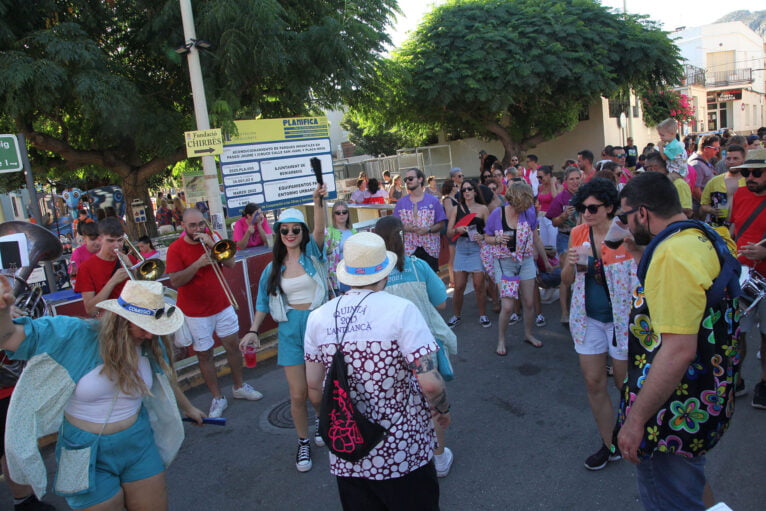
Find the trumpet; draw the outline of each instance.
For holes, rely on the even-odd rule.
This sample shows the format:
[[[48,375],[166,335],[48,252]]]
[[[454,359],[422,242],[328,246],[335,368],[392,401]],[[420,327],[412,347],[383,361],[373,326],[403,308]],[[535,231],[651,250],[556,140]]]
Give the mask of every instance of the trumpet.
[[[165,263],[159,259],[145,259],[140,252],[130,241],[126,235],[124,235],[124,242],[139,261],[136,265],[132,265],[125,261],[126,255],[118,249],[114,249],[120,263],[128,274],[131,280],[158,280],[165,272]]]
[[[223,275],[223,272],[218,263],[223,263],[234,257],[236,253],[236,243],[231,240],[224,239],[213,230],[209,222],[205,219],[203,219],[207,230],[210,232],[211,237],[215,243],[212,248],[208,247],[204,242],[200,242],[205,252],[211,263],[215,275],[224,291],[227,298],[231,305],[235,310],[239,309],[238,303],[231,289]]]

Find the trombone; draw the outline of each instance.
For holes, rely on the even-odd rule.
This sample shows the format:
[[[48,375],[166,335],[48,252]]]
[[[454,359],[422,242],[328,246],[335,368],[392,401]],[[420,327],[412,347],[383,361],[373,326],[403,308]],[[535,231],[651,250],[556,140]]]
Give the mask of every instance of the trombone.
[[[206,227],[215,243],[212,248],[208,247],[204,242],[200,242],[207,256],[210,261],[215,275],[224,291],[227,298],[231,305],[235,310],[239,310],[239,306],[235,297],[223,274],[222,270],[218,264],[226,262],[235,256],[237,248],[236,243],[231,240],[221,238],[219,234],[215,232],[209,222],[203,218]]]
[[[127,235],[124,235],[124,242],[139,261],[136,265],[129,265],[125,260],[126,255],[118,249],[114,249],[120,263],[128,274],[131,280],[148,280],[152,281],[157,280],[165,273],[165,263],[159,259],[145,259],[140,252],[130,241]]]

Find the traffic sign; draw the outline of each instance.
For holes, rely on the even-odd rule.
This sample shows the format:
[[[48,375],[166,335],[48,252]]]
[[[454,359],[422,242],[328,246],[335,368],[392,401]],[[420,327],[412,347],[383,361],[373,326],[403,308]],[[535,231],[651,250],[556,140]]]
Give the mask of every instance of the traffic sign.
[[[11,134],[0,134],[0,173],[8,173],[22,171],[23,167],[18,141],[15,135]]]
[[[199,157],[209,155],[221,154],[223,151],[223,142],[221,129],[211,129],[207,130],[201,130],[185,132],[185,136],[187,152],[187,157]]]

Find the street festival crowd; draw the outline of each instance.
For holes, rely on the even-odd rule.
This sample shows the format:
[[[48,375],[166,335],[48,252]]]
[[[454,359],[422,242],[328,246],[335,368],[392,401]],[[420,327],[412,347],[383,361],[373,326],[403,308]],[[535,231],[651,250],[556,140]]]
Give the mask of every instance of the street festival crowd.
[[[233,228],[237,248],[273,243],[273,258],[260,276],[253,322],[243,338],[231,300],[215,271],[234,262],[210,257],[220,238],[208,228],[203,212],[176,199],[173,211],[164,197],[158,203],[158,222],[182,231],[166,253],[166,271],[178,294],[175,305],[165,303],[161,283],[131,278],[137,259],[123,254],[124,224],[115,217],[79,224],[80,245],[73,270],[89,319],[62,316],[31,318],[17,308],[8,279],[0,276],[0,344],[3,368],[27,361],[19,379],[0,379],[0,432],[3,438],[2,467],[17,510],[56,509],[40,499],[50,486],[36,437],[57,432],[57,471],[51,487],[74,509],[162,510],[168,507],[164,473],[183,442],[181,415],[199,425],[220,419],[229,404],[218,384],[213,357],[213,333],[221,340],[232,374],[234,399],[257,400],[263,396],[243,380],[243,355],[260,347],[259,332],[268,314],[278,323],[278,364],[284,368],[297,440],[295,467],[300,473],[312,469],[312,447],[327,447],[343,509],[439,509],[439,478],[447,476],[456,457],[445,442],[452,411],[445,383],[455,376],[448,356],[457,352],[457,326],[472,323],[487,328],[498,321],[496,355],[507,356],[506,326],[523,321],[523,341],[536,349],[544,346],[534,332],[547,324],[540,303],[561,302],[561,322],[569,327],[595,425],[597,450],[583,461],[587,470],[599,470],[622,458],[637,465],[637,483],[642,504],[648,510],[704,510],[715,502],[704,472],[706,455],[726,431],[737,398],[751,393],[751,406],[766,410],[766,270],[766,127],[748,137],[730,134],[680,138],[676,122],[670,118],[657,126],[658,141],[640,152],[629,137],[625,146],[606,146],[598,157],[585,148],[564,163],[560,180],[532,154],[503,163],[482,151],[478,180],[468,179],[458,167],[442,185],[415,168],[380,179],[360,175],[349,201],[332,202],[329,226],[324,208],[314,208],[312,229],[300,209],[284,209],[271,226],[259,205],[249,204]],[[213,401],[208,411],[197,409],[178,387],[172,361],[173,345],[192,346]],[[373,232],[356,232],[349,221],[349,203],[395,203],[394,214],[380,218]],[[749,349],[750,359],[761,358],[761,380],[748,388],[738,371],[745,361],[745,332],[759,330],[762,343]],[[479,315],[468,319],[462,311],[469,276]],[[449,286],[438,275],[442,237],[449,248]],[[147,238],[140,245],[143,260],[159,256]],[[622,395],[617,407],[608,394],[608,374]],[[448,287],[453,289],[452,308],[443,319]],[[316,412],[316,423],[308,424],[307,399]],[[319,184],[313,194],[318,205],[327,187]]]

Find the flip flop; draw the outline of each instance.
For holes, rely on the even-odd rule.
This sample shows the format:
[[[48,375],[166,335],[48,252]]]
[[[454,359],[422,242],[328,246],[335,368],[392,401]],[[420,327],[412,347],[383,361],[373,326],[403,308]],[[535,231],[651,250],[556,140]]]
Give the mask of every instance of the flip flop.
[[[537,340],[536,339],[534,343],[533,341],[529,339],[525,339],[524,342],[528,343],[535,348],[541,348],[544,346],[543,345],[542,341]]]
[[[503,352],[502,353],[498,350],[496,350],[496,355],[502,357],[508,356],[507,355],[507,349],[504,348]]]

